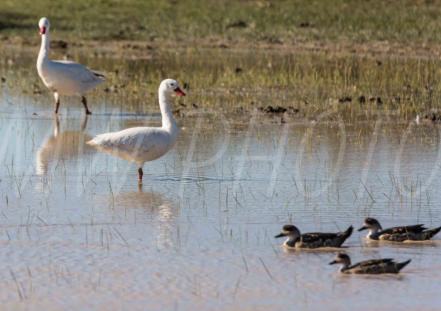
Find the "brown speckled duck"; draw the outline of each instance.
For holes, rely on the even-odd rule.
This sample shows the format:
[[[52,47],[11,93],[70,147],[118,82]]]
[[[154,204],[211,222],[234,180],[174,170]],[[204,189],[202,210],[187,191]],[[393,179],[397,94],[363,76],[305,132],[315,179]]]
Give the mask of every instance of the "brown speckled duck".
[[[429,240],[441,230],[441,227],[436,228],[428,230],[424,225],[420,224],[408,226],[402,226],[384,229],[382,229],[381,225],[376,219],[372,218],[366,218],[364,222],[364,226],[357,231],[369,230],[369,231],[366,237],[372,240],[382,240],[399,242],[408,241],[420,241]]]
[[[393,273],[397,273],[411,261],[410,259],[404,262],[398,263],[394,262],[394,260],[390,258],[376,259],[368,260],[364,261],[351,265],[351,259],[347,254],[343,253],[338,253],[333,261],[329,263],[330,265],[337,264],[341,264],[340,272],[347,274],[376,274]]]
[[[340,247],[344,242],[352,233],[354,227],[350,226],[345,232],[329,233],[309,233],[301,234],[297,227],[293,225],[284,225],[281,234],[275,236],[275,238],[286,237],[288,239],[284,242],[283,246],[288,249],[303,248],[307,248],[311,249],[323,247]]]

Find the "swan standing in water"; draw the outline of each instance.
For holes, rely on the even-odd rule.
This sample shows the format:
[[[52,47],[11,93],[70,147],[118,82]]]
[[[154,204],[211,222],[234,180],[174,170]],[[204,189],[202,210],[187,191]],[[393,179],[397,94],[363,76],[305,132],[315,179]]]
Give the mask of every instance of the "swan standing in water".
[[[87,143],[101,150],[129,161],[137,163],[139,168],[138,173],[139,182],[142,182],[143,171],[142,168],[145,162],[152,161],[166,154],[174,145],[177,139],[179,130],[171,111],[169,99],[170,95],[173,91],[182,96],[186,96],[179,87],[177,82],[172,79],[167,79],[162,81],[159,87],[159,103],[162,119],[162,127],[138,127],[126,129],[121,131],[102,134],[97,136]]]
[[[37,67],[38,73],[43,82],[54,94],[55,99],[54,114],[58,113],[60,102],[59,95],[75,96],[81,96],[84,107],[87,114],[91,114],[88,108],[85,94],[96,87],[100,84],[105,81],[103,73],[92,70],[80,64],[70,61],[66,61],[62,60],[54,61],[49,60],[49,50],[50,46],[49,39],[49,33],[50,23],[48,19],[44,17],[39,20],[40,34],[42,37],[41,46],[37,61]]]

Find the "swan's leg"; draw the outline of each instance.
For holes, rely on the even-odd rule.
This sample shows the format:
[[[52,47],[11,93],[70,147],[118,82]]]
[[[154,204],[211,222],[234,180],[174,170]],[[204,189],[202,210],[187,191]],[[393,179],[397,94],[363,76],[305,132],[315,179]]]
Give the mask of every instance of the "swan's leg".
[[[92,114],[89,110],[87,104],[87,100],[84,95],[83,97],[82,95],[82,102],[86,111],[86,115],[88,115]]]
[[[88,118],[87,113],[84,117],[83,122],[81,126],[81,131],[84,132],[87,126]]]
[[[143,172],[142,168],[139,168],[138,171],[138,179],[140,183],[142,183],[143,173]]]
[[[59,135],[60,131],[60,127],[59,122],[58,115],[55,115],[54,119],[55,123],[54,132],[54,137],[57,137]]]
[[[54,114],[58,114],[59,104],[60,106],[59,94],[56,92],[54,92],[55,103],[54,106]]]

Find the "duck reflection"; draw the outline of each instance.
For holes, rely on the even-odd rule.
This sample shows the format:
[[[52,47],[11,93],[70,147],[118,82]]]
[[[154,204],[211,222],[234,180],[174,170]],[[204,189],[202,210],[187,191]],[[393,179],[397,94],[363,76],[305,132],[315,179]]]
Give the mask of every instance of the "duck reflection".
[[[112,203],[115,207],[124,209],[126,213],[131,212],[135,213],[136,218],[141,222],[140,217],[147,217],[149,222],[155,225],[157,234],[156,241],[158,246],[167,248],[175,246],[175,242],[173,238],[176,227],[177,212],[178,210],[175,203],[159,193],[151,191],[143,191],[142,186],[139,186],[138,191],[121,192],[120,194],[111,197]]]
[[[37,152],[36,161],[36,171],[38,175],[42,175],[47,174],[49,166],[53,162],[55,167],[59,161],[63,161],[69,159],[81,157],[83,155],[95,153],[96,149],[85,143],[93,137],[83,132],[87,125],[87,116],[86,114],[81,126],[81,130],[77,131],[70,131],[60,132],[60,123],[57,115],[54,120],[55,123],[54,128],[54,135],[49,138],[48,140],[43,143]]]

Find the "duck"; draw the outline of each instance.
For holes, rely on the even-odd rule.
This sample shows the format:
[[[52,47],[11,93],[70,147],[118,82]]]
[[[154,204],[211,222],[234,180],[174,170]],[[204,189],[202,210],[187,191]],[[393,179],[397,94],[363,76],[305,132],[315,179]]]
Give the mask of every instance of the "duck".
[[[430,240],[434,236],[441,230],[441,226],[433,229],[428,229],[422,224],[413,225],[407,226],[401,226],[383,229],[378,220],[369,217],[364,219],[364,226],[359,229],[358,231],[368,230],[367,239],[374,240],[381,240],[398,242],[409,241],[419,241]]]
[[[174,92],[181,96],[187,95],[180,89],[177,81],[172,79],[166,79],[161,82],[158,90],[159,98],[159,103],[162,119],[162,127],[138,127],[130,128],[120,131],[101,134],[95,137],[87,143],[107,153],[138,164],[138,182],[142,183],[144,163],[158,159],[172,149],[178,137],[179,129],[171,111],[170,102],[170,94]]]
[[[311,249],[323,247],[340,247],[345,241],[352,233],[354,227],[350,226],[345,232],[329,233],[309,233],[301,234],[299,230],[296,226],[292,225],[284,225],[280,234],[276,235],[275,238],[286,237],[287,238],[283,245],[286,249],[307,248]]]
[[[55,100],[54,109],[54,114],[57,116],[60,104],[60,95],[73,96],[81,96],[83,106],[87,115],[91,114],[87,104],[86,93],[87,93],[105,81],[105,76],[102,72],[90,69],[78,63],[65,60],[59,60],[53,61],[49,59],[50,42],[49,37],[50,22],[46,17],[42,17],[39,21],[40,34],[42,39],[40,49],[37,60],[37,70],[39,75],[46,87],[53,92]]]
[[[329,263],[330,265],[337,264],[341,265],[339,272],[347,274],[376,274],[395,273],[399,273],[402,268],[403,268],[411,262],[411,259],[403,262],[397,263],[393,259],[389,258],[377,259],[373,259],[359,262],[355,264],[351,265],[351,260],[349,256],[345,253],[338,253],[335,257],[333,261]]]

